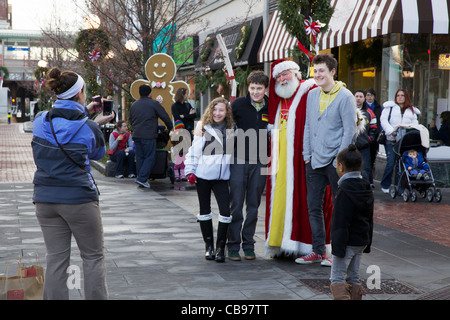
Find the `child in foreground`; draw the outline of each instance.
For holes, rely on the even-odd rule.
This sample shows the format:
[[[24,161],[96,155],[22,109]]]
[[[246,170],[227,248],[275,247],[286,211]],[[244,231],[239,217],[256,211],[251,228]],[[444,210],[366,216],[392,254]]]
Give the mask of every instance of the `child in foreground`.
[[[333,257],[331,271],[331,290],[334,300],[361,300],[363,294],[365,296],[365,291],[359,279],[359,269],[362,253],[369,253],[372,240],[373,224],[373,214],[374,198],[372,189],[369,182],[362,178],[360,170],[362,162],[361,155],[354,144],[350,144],[348,147],[340,152],[337,157],[337,171],[340,178],[338,182],[338,190],[334,205],[331,228],[331,239],[332,253]]]

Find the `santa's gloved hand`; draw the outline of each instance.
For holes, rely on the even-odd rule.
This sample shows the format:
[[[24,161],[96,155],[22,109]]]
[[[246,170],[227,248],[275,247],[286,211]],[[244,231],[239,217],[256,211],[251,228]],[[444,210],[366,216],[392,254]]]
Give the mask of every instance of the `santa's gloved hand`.
[[[193,185],[197,182],[196,176],[192,173],[191,173],[186,176],[186,177],[190,184]]]

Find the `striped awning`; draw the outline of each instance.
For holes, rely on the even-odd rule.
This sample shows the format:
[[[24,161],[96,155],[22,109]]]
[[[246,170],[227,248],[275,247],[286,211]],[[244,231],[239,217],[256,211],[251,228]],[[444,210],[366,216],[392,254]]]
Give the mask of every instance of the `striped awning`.
[[[319,37],[320,50],[323,50],[366,39],[391,33],[416,34],[422,33],[441,34],[450,34],[450,17],[450,0],[348,0],[331,0],[330,4],[336,10],[330,20],[328,31]]]
[[[270,19],[267,29],[266,29],[262,43],[258,52],[258,61],[259,63],[272,61],[280,59],[289,57],[289,50],[291,50],[297,45],[297,41],[295,37],[291,36],[282,24],[279,15],[279,11],[274,11]]]

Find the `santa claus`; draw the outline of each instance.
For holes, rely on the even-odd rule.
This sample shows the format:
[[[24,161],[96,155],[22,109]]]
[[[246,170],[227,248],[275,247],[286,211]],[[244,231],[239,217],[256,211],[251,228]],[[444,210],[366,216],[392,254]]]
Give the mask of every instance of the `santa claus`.
[[[302,82],[299,67],[295,62],[282,59],[272,63],[271,70],[271,79],[269,89],[269,123],[272,127],[271,132],[271,141],[270,150],[271,154],[266,191],[266,233],[265,254],[271,256],[290,255],[294,257],[311,253],[312,249],[311,231],[309,222],[306,193],[305,167],[302,154],[303,136],[306,114],[306,103],[308,92],[317,86],[313,78]],[[332,210],[331,194],[327,188],[323,203],[326,231],[326,243],[330,244],[329,231]]]

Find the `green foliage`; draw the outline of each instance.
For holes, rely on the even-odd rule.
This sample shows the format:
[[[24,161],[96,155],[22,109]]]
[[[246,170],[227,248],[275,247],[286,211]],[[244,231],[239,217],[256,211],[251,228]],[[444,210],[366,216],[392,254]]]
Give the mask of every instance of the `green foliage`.
[[[236,60],[239,60],[244,52],[249,38],[251,34],[252,29],[250,25],[246,25],[241,28],[241,33],[236,43],[235,52],[235,56]]]
[[[307,49],[310,45],[310,37],[306,34],[304,20],[311,17],[313,21],[319,20],[325,26],[321,28],[321,34],[327,31],[329,21],[334,11],[334,10],[330,5],[330,0],[280,0],[278,4],[278,9],[280,12],[280,19],[283,24],[291,35],[298,39]],[[294,50],[300,57],[303,53],[300,51]]]
[[[0,66],[0,75],[2,70],[3,74],[3,80],[5,80],[9,78],[9,69],[8,71],[7,67],[3,66]]]

